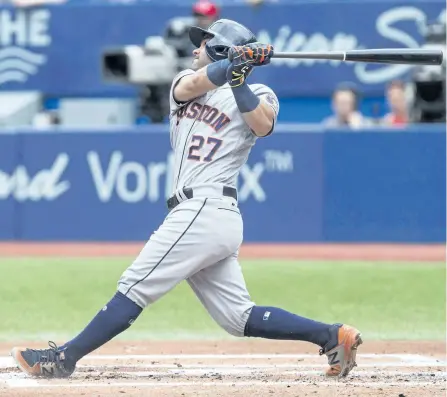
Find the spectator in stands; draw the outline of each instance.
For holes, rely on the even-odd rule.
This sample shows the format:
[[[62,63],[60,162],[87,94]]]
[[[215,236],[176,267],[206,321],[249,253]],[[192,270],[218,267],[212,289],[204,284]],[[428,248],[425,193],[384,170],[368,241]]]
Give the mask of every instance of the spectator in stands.
[[[409,121],[408,103],[407,102],[404,82],[396,80],[391,82],[388,86],[386,92],[386,97],[388,104],[390,108],[390,112],[386,114],[382,121],[382,124],[387,125],[406,125]]]
[[[211,1],[205,0],[198,0],[193,6],[193,15],[195,18],[195,25],[200,27],[204,29],[208,28],[211,24],[219,18],[219,9],[216,4],[212,3]]]
[[[367,127],[371,127],[374,123],[369,119],[362,115],[358,109],[359,101],[359,95],[355,87],[350,84],[344,83],[335,90],[332,96],[332,107],[334,115],[327,118],[323,121],[326,127],[336,128],[341,127],[356,129]]]

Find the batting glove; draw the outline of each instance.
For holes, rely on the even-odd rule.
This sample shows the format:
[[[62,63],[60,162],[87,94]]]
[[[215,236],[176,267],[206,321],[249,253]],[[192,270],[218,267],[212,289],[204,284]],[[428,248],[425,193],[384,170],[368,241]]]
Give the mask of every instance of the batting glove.
[[[256,43],[252,43],[242,46],[238,46],[230,48],[229,59],[231,60],[237,57],[239,57],[255,66],[260,66],[269,64],[271,59],[274,54],[273,46],[269,44],[264,44],[257,42]]]
[[[241,47],[232,47],[229,51],[229,58],[231,61],[231,63],[227,69],[226,75],[228,83],[232,87],[236,87],[242,85],[245,81],[246,77],[250,74],[253,68],[253,64],[252,60],[246,57],[244,51],[241,50]]]

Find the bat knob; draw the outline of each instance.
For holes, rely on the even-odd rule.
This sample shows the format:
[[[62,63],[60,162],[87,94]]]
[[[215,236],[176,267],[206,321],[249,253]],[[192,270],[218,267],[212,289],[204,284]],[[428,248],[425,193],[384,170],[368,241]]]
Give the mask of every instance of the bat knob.
[[[233,51],[232,53],[231,48],[228,52],[228,59],[231,63],[233,60]]]

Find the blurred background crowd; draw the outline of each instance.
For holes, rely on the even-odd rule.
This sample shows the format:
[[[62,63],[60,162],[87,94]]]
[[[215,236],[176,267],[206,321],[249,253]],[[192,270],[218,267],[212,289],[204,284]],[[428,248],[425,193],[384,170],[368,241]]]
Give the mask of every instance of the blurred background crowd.
[[[98,62],[99,69],[93,78],[110,87],[127,86],[131,88],[123,94],[110,91],[83,92],[81,88],[71,93],[69,89],[59,92],[51,88],[44,89],[51,84],[39,84],[39,79],[59,79],[63,72],[60,67],[78,67],[64,59],[64,52],[55,50],[46,62],[47,69],[45,76],[38,73],[25,85],[19,78],[14,82],[0,80],[1,126],[32,125],[36,127],[67,126],[95,126],[167,123],[169,111],[168,99],[170,83],[176,72],[190,66],[193,47],[188,38],[188,29],[192,24],[205,28],[218,19],[227,17],[226,8],[235,6],[251,9],[252,19],[256,19],[265,7],[279,6],[283,3],[303,3],[304,11],[310,8],[303,0],[229,0],[167,1],[174,10],[178,5],[179,15],[161,21],[151,11],[152,5],[161,1],[152,0],[78,0],[0,0],[0,5],[11,14],[2,14],[0,21],[0,45],[7,48],[5,26],[7,18],[19,20],[22,14],[36,13],[36,10],[70,7],[77,13],[77,7],[94,7],[98,5],[136,7],[147,12],[147,24],[151,25],[154,19],[164,27],[156,35],[151,32],[140,42],[123,42],[127,36],[123,34],[124,27],[118,24],[112,31],[108,46],[92,57],[79,57],[79,63]],[[307,75],[303,73],[303,69],[309,70],[309,65],[281,66],[294,78],[290,82],[288,91],[281,90],[278,94],[281,106],[280,121],[285,122],[321,124],[328,128],[335,127],[346,127],[362,129],[371,126],[400,126],[415,123],[445,123],[446,119],[445,63],[440,67],[415,67],[394,76],[391,72],[379,89],[364,91],[358,81],[344,79],[346,73],[338,73],[335,65],[326,65],[332,73],[326,76],[323,68],[321,77],[326,79],[326,92],[318,90],[313,94],[299,89]],[[427,22],[421,31],[420,47],[445,49],[446,41],[445,8],[439,18]],[[254,75],[252,81],[270,84],[276,77],[273,64],[268,75],[262,75],[259,82]],[[52,44],[57,41],[64,46],[65,31],[56,39],[54,34],[50,39]],[[315,26],[315,33],[334,34],[321,26]],[[79,35],[78,26],[72,26],[69,35]],[[133,30],[132,20],[128,20],[125,29]],[[316,84],[321,75],[317,72],[312,76]],[[83,80],[83,68],[79,67],[78,77]],[[52,22],[56,23],[57,14],[51,14]],[[339,19],[343,19],[343,5],[341,5]],[[107,35],[110,30],[103,32],[99,28],[97,33]],[[58,62],[57,67],[48,66],[52,62]],[[341,3],[352,3],[356,1],[337,1]],[[276,32],[268,31],[272,39]],[[318,43],[311,48],[318,50]],[[342,50],[347,48],[330,48],[336,50]],[[243,20],[246,25],[251,28],[250,24]],[[29,30],[37,30],[30,25]]]
[[[175,74],[191,65],[193,46],[188,37],[191,24],[205,27],[222,18],[238,21],[252,30],[260,42],[270,44],[279,52],[348,51],[358,49],[422,48],[446,50],[445,0],[80,0],[0,0],[0,189],[0,239],[40,241],[137,241],[147,238],[147,230],[155,230],[164,217],[167,199],[172,195],[173,156],[169,138],[169,90]],[[280,110],[274,138],[256,144],[238,179],[240,201],[246,223],[245,242],[362,242],[420,243],[445,242],[445,138],[446,114],[445,65],[417,66],[274,58],[268,66],[256,67],[247,82],[269,85],[279,98]]]

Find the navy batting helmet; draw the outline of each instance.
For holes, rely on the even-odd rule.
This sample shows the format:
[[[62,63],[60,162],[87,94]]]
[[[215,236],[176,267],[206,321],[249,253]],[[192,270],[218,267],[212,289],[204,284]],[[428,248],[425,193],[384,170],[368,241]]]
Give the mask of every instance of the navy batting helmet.
[[[216,61],[228,58],[228,51],[231,46],[241,46],[249,43],[253,43],[257,41],[256,36],[248,29],[244,26],[234,21],[226,19],[220,19],[209,26],[207,30],[195,26],[190,28],[189,35],[192,42],[197,48],[201,46],[202,41],[207,38],[211,38],[207,42],[205,48],[207,54],[212,61]]]

